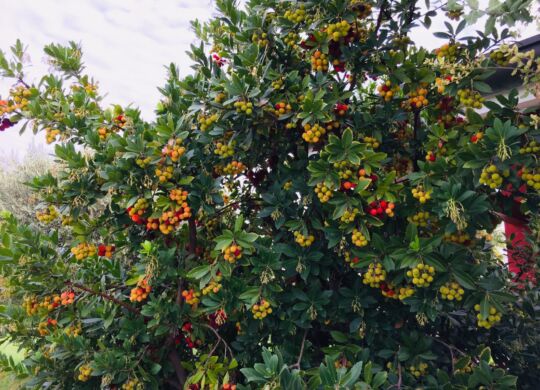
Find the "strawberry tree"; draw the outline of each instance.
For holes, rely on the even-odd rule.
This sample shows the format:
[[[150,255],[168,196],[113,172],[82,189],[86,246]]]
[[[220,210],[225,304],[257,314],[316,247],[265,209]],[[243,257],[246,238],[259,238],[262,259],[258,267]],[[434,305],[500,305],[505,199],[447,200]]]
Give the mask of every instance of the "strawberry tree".
[[[218,0],[218,16],[206,23],[192,22],[199,42],[191,46],[192,74],[182,78],[171,64],[153,122],[144,121],[136,107],[104,106],[97,82],[85,73],[81,48],[74,43],[44,47],[53,71],[34,84],[25,76],[23,44],[18,42],[0,58],[1,75],[14,81],[0,105],[2,137],[13,136],[13,125],[42,134],[52,144],[59,169],[28,183],[40,200],[35,223],[27,227],[5,212],[0,221],[0,269],[13,301],[1,309],[5,335],[26,351],[25,365],[31,387],[94,389],[404,388],[489,389],[534,388],[539,354],[537,268],[540,117],[532,110],[520,111],[516,89],[491,97],[490,77],[502,68],[511,68],[527,90],[540,80],[539,62],[533,52],[519,51],[508,28],[516,21],[530,21],[529,0],[511,0],[485,12],[474,2],[419,6],[416,1],[313,0],[309,1],[249,0],[243,9],[234,0]],[[527,278],[512,273],[493,249],[494,231],[505,217],[527,222],[530,241],[520,246]],[[434,32],[446,42],[432,52],[409,38],[414,27],[429,30],[433,17],[445,18],[446,31]],[[468,24],[485,15],[485,30],[466,34]],[[0,359],[6,370],[14,367],[7,359]]]

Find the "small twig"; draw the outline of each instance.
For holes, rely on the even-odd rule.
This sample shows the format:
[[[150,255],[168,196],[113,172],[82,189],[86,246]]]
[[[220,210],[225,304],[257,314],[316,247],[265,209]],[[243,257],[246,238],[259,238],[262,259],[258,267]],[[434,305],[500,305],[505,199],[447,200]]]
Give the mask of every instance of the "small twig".
[[[102,297],[107,300],[115,303],[121,306],[132,313],[140,315],[140,310],[108,294],[93,290],[83,285],[76,283],[72,283],[71,281],[67,281],[65,285],[70,286],[85,291],[93,295]]]
[[[234,356],[231,349],[227,343],[220,335],[217,331],[217,330],[212,327],[208,325],[201,325],[204,327],[211,330],[214,334],[218,340],[218,344],[217,342],[216,347],[220,342],[224,345],[226,352],[228,352],[232,360],[233,358],[234,360]]]
[[[295,364],[292,365],[288,368],[295,368],[300,369],[300,366],[304,351],[306,339],[308,331],[308,329],[306,329],[304,333],[303,338],[301,344],[299,355],[297,360]]]

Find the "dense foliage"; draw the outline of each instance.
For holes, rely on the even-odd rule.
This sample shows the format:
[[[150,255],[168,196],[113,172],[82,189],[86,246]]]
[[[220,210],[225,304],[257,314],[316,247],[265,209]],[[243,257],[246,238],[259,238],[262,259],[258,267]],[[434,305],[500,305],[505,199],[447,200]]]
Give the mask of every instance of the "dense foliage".
[[[192,46],[193,74],[182,80],[172,64],[153,123],[143,122],[137,109],[117,106],[104,110],[96,83],[83,73],[81,48],[74,44],[44,48],[55,70],[32,86],[25,80],[22,43],[13,46],[11,58],[0,55],[3,76],[16,79],[8,97],[0,103],[3,137],[11,136],[13,123],[45,134],[48,143],[54,143],[58,172],[35,177],[29,184],[41,201],[35,224],[27,225],[4,213],[0,227],[0,268],[16,304],[3,306],[1,316],[9,338],[29,351],[24,363],[32,375],[28,386],[68,389],[203,388],[217,389],[460,388],[506,389],[535,387],[539,353],[538,291],[535,286],[540,180],[539,116],[518,110],[518,93],[514,90],[488,100],[490,78],[498,68],[510,67],[528,88],[540,79],[538,59],[513,45],[506,25],[529,18],[530,1],[506,1],[491,10],[484,31],[465,36],[466,23],[484,14],[475,3],[418,6],[414,0],[368,2],[337,0],[288,1],[251,0],[242,11],[233,0],[218,0],[219,16],[205,24],[193,23],[201,44]],[[506,216],[530,220],[530,245],[521,247],[523,275],[513,275],[491,249],[491,233]],[[436,14],[445,15],[447,31],[434,33],[448,42],[432,53],[414,44],[408,36],[413,26],[429,27]]]

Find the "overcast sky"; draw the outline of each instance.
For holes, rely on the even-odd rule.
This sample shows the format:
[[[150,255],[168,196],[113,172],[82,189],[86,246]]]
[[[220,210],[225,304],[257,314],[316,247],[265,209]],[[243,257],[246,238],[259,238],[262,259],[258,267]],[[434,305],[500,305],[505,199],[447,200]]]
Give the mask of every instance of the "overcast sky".
[[[190,60],[185,53],[195,38],[189,23],[193,19],[205,20],[213,15],[212,0],[131,0],[127,1],[111,0],[1,0],[0,25],[3,31],[0,46],[4,52],[18,37],[29,47],[28,52],[31,65],[28,79],[32,82],[49,70],[42,49],[44,45],[52,42],[63,43],[73,40],[82,44],[86,73],[98,80],[100,91],[107,94],[106,104],[117,103],[123,105],[131,103],[141,108],[144,119],[151,120],[159,94],[156,87],[163,84],[166,72],[164,66],[172,61],[180,66],[181,74],[189,73]],[[0,133],[0,156],[8,154],[24,155],[31,144],[45,148],[43,132],[34,137],[30,131],[20,137],[14,127]],[[441,42],[424,31],[417,31],[413,39],[428,48],[437,47]],[[10,86],[10,82],[0,81],[0,96],[5,96]],[[537,33],[535,26],[530,26],[522,35],[527,36]],[[440,21],[434,21],[434,31],[442,30]]]

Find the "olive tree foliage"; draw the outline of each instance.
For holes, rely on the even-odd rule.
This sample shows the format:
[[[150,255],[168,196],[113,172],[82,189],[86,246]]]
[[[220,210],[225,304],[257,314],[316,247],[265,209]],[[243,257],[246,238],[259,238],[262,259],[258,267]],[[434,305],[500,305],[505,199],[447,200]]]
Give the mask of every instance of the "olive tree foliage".
[[[15,217],[5,214],[0,225],[0,268],[9,288],[23,303],[3,306],[0,319],[9,329],[8,337],[29,351],[25,364],[31,375],[28,387],[70,388],[309,389],[383,388],[492,389],[534,388],[538,362],[538,291],[535,286],[540,179],[538,115],[518,110],[519,96],[515,89],[488,99],[490,78],[498,69],[509,68],[530,90],[540,78],[537,58],[514,45],[508,27],[519,21],[531,22],[530,1],[493,2],[482,12],[476,2],[420,3],[413,1],[304,1],[249,0],[242,10],[234,0],[216,0],[217,16],[205,24],[193,22],[199,41],[190,48],[194,72],[183,79],[171,64],[153,122],[144,121],[135,107],[103,107],[97,83],[86,74],[78,44],[45,46],[53,71],[34,85],[25,80],[22,42],[0,57],[3,76],[14,78],[14,86],[0,106],[5,137],[14,123],[43,134],[55,147],[55,158],[63,169],[37,176],[28,184],[43,204],[37,210],[38,228],[19,223]],[[531,220],[529,245],[523,245],[523,274],[514,276],[491,250],[491,235],[503,217]],[[446,17],[446,30],[433,33],[448,42],[432,52],[408,38],[413,27],[429,29],[435,16]],[[467,31],[467,19],[488,15],[484,31]]]

